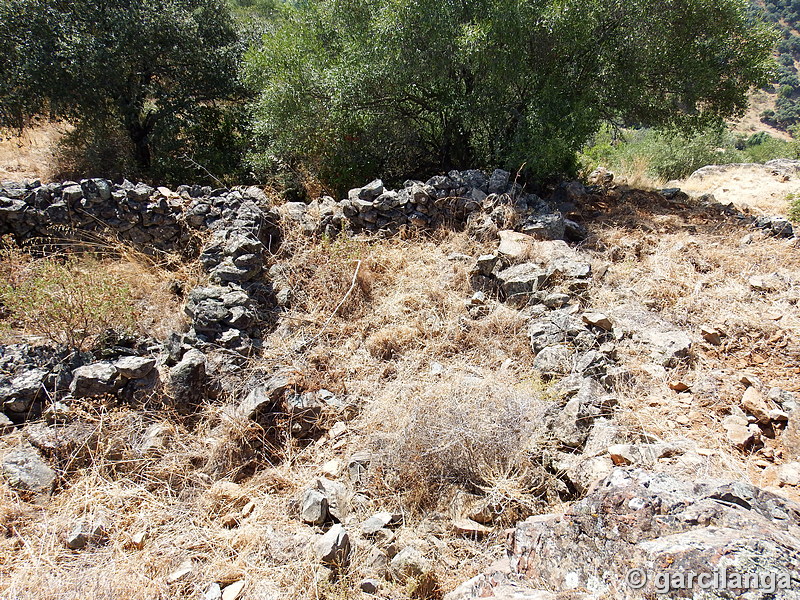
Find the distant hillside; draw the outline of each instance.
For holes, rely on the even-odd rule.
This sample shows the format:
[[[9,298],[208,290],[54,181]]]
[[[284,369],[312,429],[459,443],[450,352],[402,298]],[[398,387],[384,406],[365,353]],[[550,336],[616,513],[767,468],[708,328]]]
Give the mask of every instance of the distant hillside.
[[[798,75],[798,60],[800,60],[800,36],[798,32],[798,23],[800,23],[800,0],[753,0],[754,9],[762,14],[767,20],[775,24],[783,36],[777,46],[779,69],[772,91],[777,92],[775,107],[764,110],[761,114],[762,120],[770,125],[786,130],[800,123],[800,79]]]

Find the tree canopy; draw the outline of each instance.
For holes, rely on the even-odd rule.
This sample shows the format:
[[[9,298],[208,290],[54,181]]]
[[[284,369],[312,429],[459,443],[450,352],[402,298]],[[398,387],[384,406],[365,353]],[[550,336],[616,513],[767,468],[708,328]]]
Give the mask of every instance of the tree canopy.
[[[150,172],[155,160],[164,162],[169,154],[213,145],[215,136],[225,136],[231,125],[219,109],[218,101],[242,97],[238,73],[242,51],[226,1],[219,0],[6,0],[0,3],[0,114],[0,126],[23,127],[34,114],[63,118],[78,126],[97,129],[112,123],[122,129],[129,139],[131,153],[140,172]]]
[[[576,151],[603,122],[691,128],[743,112],[749,87],[764,85],[772,69],[773,32],[751,14],[746,0],[321,0],[282,7],[271,34],[248,57],[249,81],[261,92],[255,107],[256,158],[267,168],[303,166],[339,188],[374,175],[401,177],[438,169],[503,166],[516,170],[523,166],[536,178],[571,171]]]

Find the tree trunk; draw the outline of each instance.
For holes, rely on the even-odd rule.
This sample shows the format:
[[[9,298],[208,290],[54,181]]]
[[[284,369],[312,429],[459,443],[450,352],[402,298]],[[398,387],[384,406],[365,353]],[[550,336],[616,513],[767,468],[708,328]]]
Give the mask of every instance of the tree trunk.
[[[151,169],[152,159],[150,141],[150,137],[153,127],[153,120],[150,115],[145,114],[137,107],[142,103],[137,103],[127,99],[122,99],[120,106],[124,121],[124,126],[132,145],[132,153],[136,166],[142,174],[146,173]]]
[[[145,173],[151,168],[151,152],[149,140],[150,128],[142,125],[136,122],[128,122],[127,129],[132,144],[134,161],[141,172]]]

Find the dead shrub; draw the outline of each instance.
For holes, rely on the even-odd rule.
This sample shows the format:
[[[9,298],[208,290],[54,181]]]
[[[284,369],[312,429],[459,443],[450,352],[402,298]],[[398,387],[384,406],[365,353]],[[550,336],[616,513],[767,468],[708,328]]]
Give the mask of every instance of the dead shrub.
[[[385,327],[368,337],[365,343],[370,354],[374,357],[381,360],[390,360],[409,348],[417,341],[420,336],[420,331],[415,327],[407,325],[394,325]]]
[[[433,384],[423,382],[401,383],[387,387],[382,398],[375,402],[365,417],[371,428],[380,431],[373,436],[373,444],[381,458],[379,471],[383,484],[393,492],[402,494],[407,505],[412,508],[429,507],[447,499],[457,489],[480,494],[503,489],[507,497],[528,503],[534,502],[547,486],[549,477],[540,466],[532,462],[525,449],[543,405],[538,397],[511,385],[462,374],[457,374]]]

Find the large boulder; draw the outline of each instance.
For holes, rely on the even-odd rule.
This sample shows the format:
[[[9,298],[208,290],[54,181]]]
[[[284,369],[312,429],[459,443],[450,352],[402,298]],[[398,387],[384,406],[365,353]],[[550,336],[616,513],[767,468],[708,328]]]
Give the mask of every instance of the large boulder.
[[[800,599],[796,569],[800,561],[800,505],[748,484],[711,480],[699,482],[681,480],[666,474],[652,474],[642,470],[617,468],[585,498],[563,513],[532,517],[517,526],[508,539],[508,562],[472,579],[447,596],[448,600],[483,597],[539,598],[544,591],[576,594],[568,597],[646,599],[657,597],[709,599],[750,598]],[[492,592],[496,589],[521,595],[498,596]]]

